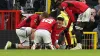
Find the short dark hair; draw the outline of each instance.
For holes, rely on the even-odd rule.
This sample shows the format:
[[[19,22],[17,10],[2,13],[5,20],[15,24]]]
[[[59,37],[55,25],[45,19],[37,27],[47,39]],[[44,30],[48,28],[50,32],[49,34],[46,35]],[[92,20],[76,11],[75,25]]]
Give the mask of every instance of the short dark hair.
[[[64,18],[62,17],[57,17],[57,20],[62,21],[64,21]]]

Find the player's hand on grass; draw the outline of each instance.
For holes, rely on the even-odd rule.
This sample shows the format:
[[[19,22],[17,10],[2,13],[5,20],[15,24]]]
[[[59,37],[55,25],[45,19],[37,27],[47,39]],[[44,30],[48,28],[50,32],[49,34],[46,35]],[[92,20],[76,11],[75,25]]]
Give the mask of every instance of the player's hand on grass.
[[[55,44],[55,48],[58,49],[60,48],[59,44]]]

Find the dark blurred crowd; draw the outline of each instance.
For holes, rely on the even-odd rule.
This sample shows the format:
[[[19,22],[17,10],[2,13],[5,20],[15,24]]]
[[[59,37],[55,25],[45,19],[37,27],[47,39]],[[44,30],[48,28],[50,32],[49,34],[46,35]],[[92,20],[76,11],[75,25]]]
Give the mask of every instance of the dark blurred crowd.
[[[1,0],[0,3],[0,10],[10,10],[17,9],[30,11],[31,9],[31,13],[33,10],[35,12],[40,11],[38,12],[43,11],[45,11],[46,1],[47,0]],[[86,2],[89,6],[93,7],[97,5],[98,4],[97,0],[86,0]],[[55,7],[55,3],[56,5],[57,0],[51,0],[51,4],[54,9]],[[58,1],[59,1],[60,0],[58,0]],[[83,1],[84,0],[82,0],[82,1]]]
[[[46,2],[45,0],[1,0],[0,3],[0,10],[21,10],[28,11],[29,13],[29,11],[33,12],[34,11],[35,12],[40,11],[44,11],[45,9],[44,10]]]

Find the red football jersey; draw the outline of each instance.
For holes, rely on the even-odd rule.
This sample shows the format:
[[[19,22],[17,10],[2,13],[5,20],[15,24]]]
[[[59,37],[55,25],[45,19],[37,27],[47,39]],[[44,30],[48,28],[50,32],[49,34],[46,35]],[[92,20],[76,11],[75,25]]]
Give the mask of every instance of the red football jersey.
[[[61,6],[64,10],[65,8],[65,10],[69,16],[70,18],[70,19],[68,23],[67,28],[69,28],[72,22],[75,22],[75,19],[73,14],[75,13],[80,14],[84,12],[88,9],[88,7],[84,2],[74,1],[65,1],[61,3]],[[69,3],[69,4],[68,5],[68,3]]]
[[[30,27],[30,23],[25,22],[28,20],[30,20],[30,18],[28,18],[26,19],[20,22],[22,23],[18,24],[17,28],[26,27]]]
[[[50,18],[45,18],[47,19],[42,19],[38,27],[36,28],[39,29],[45,29],[51,32],[53,27],[54,27],[54,26],[56,22],[54,19]]]
[[[37,14],[35,14],[32,16],[31,17],[30,27],[33,27],[31,28],[36,29],[40,22],[39,15]]]
[[[32,15],[28,18],[24,20],[19,24],[17,28],[25,27],[29,27],[36,28],[40,22],[39,17],[39,15],[37,14],[33,14],[35,15]]]
[[[78,14],[85,12],[88,8],[89,7],[86,3],[77,1],[65,1],[61,3],[62,8],[63,7],[66,7],[70,9],[70,11],[71,9],[73,13],[80,13]],[[67,3],[67,2],[73,4],[75,6],[69,6]]]
[[[57,28],[57,25],[55,25],[52,31],[51,37],[52,39],[52,44],[54,45],[56,40],[60,39],[59,38],[59,34],[65,29],[65,27]]]

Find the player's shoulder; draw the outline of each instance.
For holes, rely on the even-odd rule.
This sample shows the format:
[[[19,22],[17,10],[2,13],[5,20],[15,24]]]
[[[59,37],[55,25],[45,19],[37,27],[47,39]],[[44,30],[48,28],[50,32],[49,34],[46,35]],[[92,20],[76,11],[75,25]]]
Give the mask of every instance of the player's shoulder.
[[[35,18],[39,16],[38,14],[34,14],[29,17],[31,18]]]
[[[34,14],[29,17],[38,16],[38,14]]]

